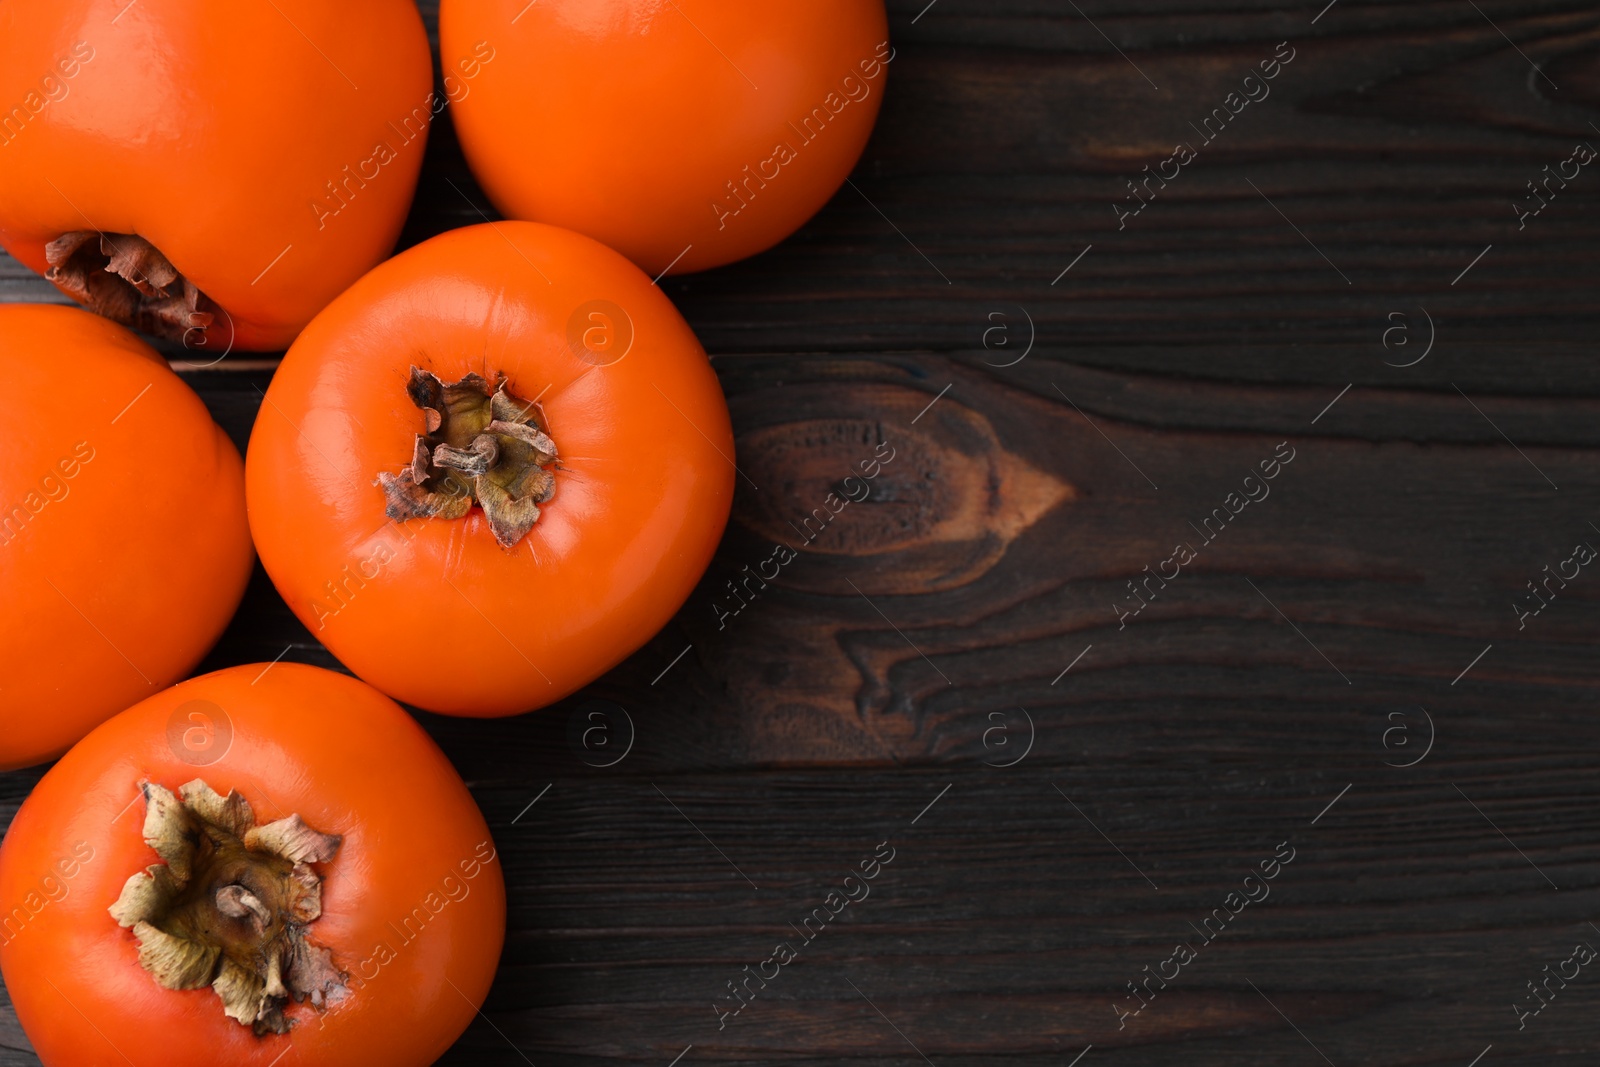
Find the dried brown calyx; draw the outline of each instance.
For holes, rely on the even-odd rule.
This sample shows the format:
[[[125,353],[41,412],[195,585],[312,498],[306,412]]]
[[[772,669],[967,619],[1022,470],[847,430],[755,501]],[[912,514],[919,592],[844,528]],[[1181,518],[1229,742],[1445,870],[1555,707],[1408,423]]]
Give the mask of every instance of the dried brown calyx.
[[[474,504],[482,508],[497,543],[511,549],[539,520],[539,505],[550,499],[554,489],[554,476],[547,468],[556,462],[556,446],[536,420],[533,403],[521,400],[507,392],[503,376],[493,383],[475,373],[449,384],[413,365],[407,387],[408,396],[424,413],[426,432],[416,436],[411,464],[397,474],[379,473],[377,481],[386,494],[388,518],[398,521],[419,517],[455,519],[466,517]]]
[[[46,245],[45,252],[49,268],[45,276],[60,289],[95,312],[135,330],[174,341],[183,341],[188,333],[209,329],[218,307],[190,281],[181,275],[155,246],[140,236],[86,230],[69,232]]]
[[[141,783],[147,808],[142,835],[164,862],[130,877],[110,913],[120,926],[131,927],[139,943],[139,961],[160,986],[174,991],[212,986],[228,1015],[260,1034],[288,1031],[283,1009],[291,997],[321,1007],[346,995],[345,974],[337,968],[328,949],[308,942],[305,928],[321,915],[321,879],[311,865],[332,860],[342,838],[312,830],[296,815],[258,826],[249,803],[234,790],[224,798],[199,779],[182,786],[177,795],[156,783]]]

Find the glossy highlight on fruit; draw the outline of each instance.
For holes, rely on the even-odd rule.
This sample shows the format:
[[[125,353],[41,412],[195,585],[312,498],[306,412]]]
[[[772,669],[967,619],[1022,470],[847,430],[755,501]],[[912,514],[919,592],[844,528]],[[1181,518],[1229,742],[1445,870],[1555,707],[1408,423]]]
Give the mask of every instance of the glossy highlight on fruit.
[[[216,357],[234,349],[265,350],[286,347],[311,316],[392,249],[411,203],[430,120],[446,103],[433,95],[429,50],[421,19],[411,0],[275,0],[269,3],[215,4],[192,0],[54,0],[0,4],[0,193],[0,246],[78,301],[126,325]]]
[[[498,855],[485,821],[453,767],[419,726],[394,703],[356,679],[310,666],[282,663],[239,666],[186,681],[130,708],[92,732],[46,774],[17,813],[0,848],[0,967],[23,1029],[46,1067],[158,1062],[169,1067],[269,1067],[291,1062],[309,1067],[425,1067],[443,1053],[473,1019],[492,981],[504,939],[505,893]]]
[[[453,120],[472,172],[502,214],[576,229],[618,249],[651,274],[691,272],[729,263],[769,248],[799,228],[839,189],[856,163],[874,126],[892,57],[883,0],[771,0],[755,6],[732,0],[443,0],[440,11],[441,58],[446,70],[470,61],[474,43],[489,36],[503,57],[453,109]]]
[[[243,465],[235,447],[197,396],[155,352],[126,329],[81,310],[62,306],[0,304],[0,420],[6,427],[6,446],[0,453],[0,726],[0,770],[53,759],[103,720],[188,674],[216,641],[242,597],[253,559],[245,512]]]
[[[501,716],[543,707],[596,678],[652,637],[680,607],[709,563],[728,518],[735,472],[732,430],[719,384],[693,332],[652,280],[615,252],[580,234],[530,222],[501,222],[452,231],[412,248],[374,270],[320,313],[286,355],[267,393],[247,453],[247,490],[251,527],[263,564],[285,601],[318,640],[359,676],[395,698],[430,710],[466,716]]]

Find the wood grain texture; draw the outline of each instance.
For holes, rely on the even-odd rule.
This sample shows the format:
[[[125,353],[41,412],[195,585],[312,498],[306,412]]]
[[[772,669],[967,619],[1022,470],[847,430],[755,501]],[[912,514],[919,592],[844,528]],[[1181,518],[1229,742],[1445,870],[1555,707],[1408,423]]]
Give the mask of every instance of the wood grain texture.
[[[1295,1064],[1450,1066],[1586,1062],[1599,1048],[1600,976],[1585,970],[1520,1030],[1513,1005],[1581,940],[1600,947],[1598,579],[1585,572],[1521,628],[1512,600],[1585,540],[1600,544],[1600,375],[1595,358],[1600,172],[1589,166],[1520,230],[1513,204],[1579,141],[1600,142],[1600,15],[1578,0],[1277,3],[894,0],[895,58],[878,130],[850,185],[792,240],[750,262],[663,283],[712,353],[735,419],[741,476],[732,523],[710,572],[677,618],[641,651],[579,695],[537,716],[487,723],[418,715],[459,767],[496,831],[510,886],[511,931],[492,998],[445,1064],[933,1063],[938,1067]],[[284,658],[337,667],[257,572],[241,612],[205,667]],[[436,126],[404,245],[479,219],[487,208],[444,120]],[[184,374],[243,448],[272,364],[230,360]],[[812,942],[794,930],[883,841],[896,857]],[[1207,144],[1193,128],[1286,40],[1295,58]],[[1284,842],[1295,857],[1209,944],[1196,930]],[[1126,184],[1182,142],[1199,151],[1135,218]],[[760,967],[782,940],[799,955],[719,1029],[731,982]],[[1131,991],[1184,941],[1199,951],[1136,1018]],[[0,258],[0,299],[58,299],[48,285]],[[0,1067],[36,1064],[6,1002],[0,1005]],[[8,820],[40,772],[0,775],[0,819]],[[1247,474],[1291,448],[1263,498],[1239,505]],[[746,578],[781,540],[799,556],[769,583]],[[1194,554],[1177,577],[1130,592],[1182,544]],[[883,444],[894,451],[862,493],[845,480]]]

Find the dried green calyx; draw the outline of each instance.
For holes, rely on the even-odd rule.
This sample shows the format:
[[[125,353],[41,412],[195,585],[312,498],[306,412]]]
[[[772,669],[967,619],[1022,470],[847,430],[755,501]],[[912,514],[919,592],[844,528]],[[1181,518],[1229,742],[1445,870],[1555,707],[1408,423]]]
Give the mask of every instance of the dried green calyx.
[[[416,436],[411,464],[396,474],[380,473],[376,481],[385,491],[387,516],[396,521],[420,517],[459,519],[468,515],[474,504],[482,508],[495,539],[504,548],[512,548],[538,522],[540,507],[554,492],[554,476],[547,468],[557,461],[556,446],[537,421],[535,406],[508,393],[503,376],[493,383],[473,372],[449,385],[427,371],[411,367],[407,395],[424,412],[425,432]]]
[[[223,797],[199,779],[183,785],[177,795],[156,783],[141,783],[146,805],[143,837],[164,861],[130,877],[110,912],[120,926],[132,929],[139,942],[139,962],[164,989],[181,990],[212,986],[228,1016],[262,1034],[288,1031],[283,1009],[291,997],[321,1007],[346,995],[345,974],[336,967],[329,949],[308,942],[305,929],[321,915],[321,879],[311,865],[333,860],[342,838],[310,829],[297,814],[257,827],[251,807],[236,790]]]
[[[68,232],[45,246],[45,253],[49,268],[44,276],[71,297],[102,316],[139,331],[177,342],[211,327],[218,307],[188,279],[181,275],[152,243],[136,235],[85,230]]]

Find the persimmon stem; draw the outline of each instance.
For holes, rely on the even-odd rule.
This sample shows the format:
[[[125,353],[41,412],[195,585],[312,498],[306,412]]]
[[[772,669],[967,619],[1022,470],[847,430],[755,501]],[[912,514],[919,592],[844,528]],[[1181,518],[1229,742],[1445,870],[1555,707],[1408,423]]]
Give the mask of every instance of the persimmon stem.
[[[140,783],[146,802],[144,838],[164,861],[130,877],[110,912],[119,925],[132,930],[139,943],[139,961],[159,985],[174,990],[211,986],[223,1003],[224,1013],[261,1034],[286,1032],[290,1024],[282,1011],[290,1000],[309,1000],[319,1009],[348,995],[344,973],[335,966],[330,950],[307,941],[306,929],[321,913],[321,879],[311,865],[333,860],[342,838],[312,830],[297,815],[258,826],[251,807],[237,791],[221,797],[202,780],[184,784],[176,795],[157,783]]]
[[[549,500],[554,491],[554,476],[548,469],[558,458],[555,444],[537,422],[533,406],[508,393],[503,377],[492,383],[473,372],[451,384],[413,365],[407,387],[408,397],[423,411],[425,432],[417,435],[410,464],[398,473],[380,472],[376,481],[385,491],[387,516],[396,521],[421,517],[455,519],[467,516],[474,504],[482,508],[495,539],[504,549],[514,547],[532,528],[540,516],[539,505]]]
[[[183,341],[191,332],[209,329],[218,307],[188,279],[179,273],[155,246],[140,236],[83,230],[68,232],[46,245],[47,279],[88,308],[123,325],[173,341]]]

